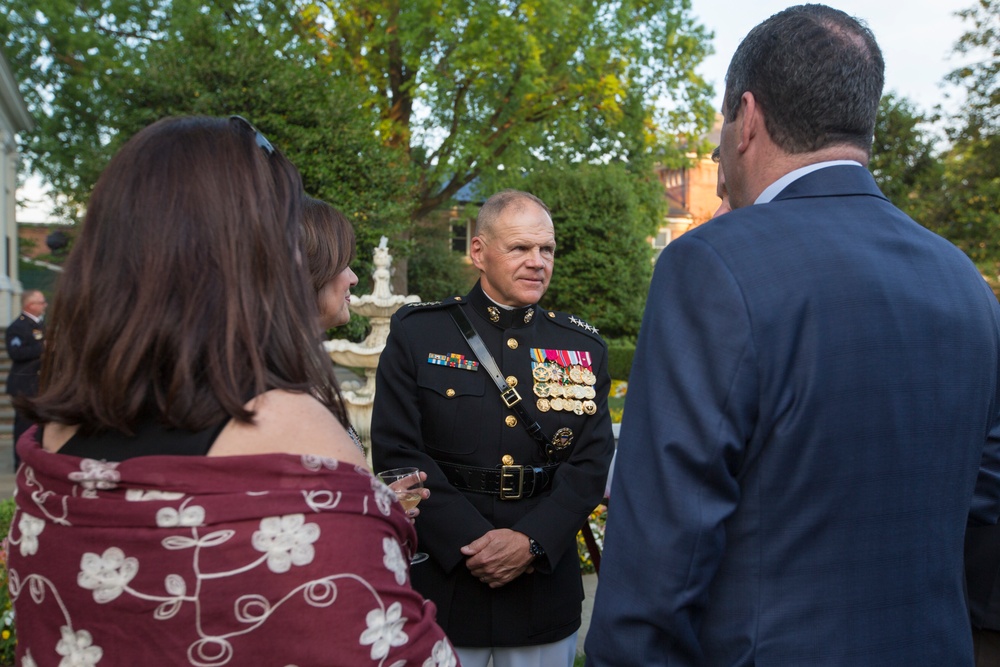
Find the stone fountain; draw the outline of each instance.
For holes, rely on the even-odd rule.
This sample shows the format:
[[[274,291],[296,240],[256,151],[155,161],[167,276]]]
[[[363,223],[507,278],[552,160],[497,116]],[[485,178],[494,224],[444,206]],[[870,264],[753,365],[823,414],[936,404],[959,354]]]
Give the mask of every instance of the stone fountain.
[[[365,369],[365,382],[345,382],[341,389],[350,419],[366,448],[370,462],[371,454],[371,424],[372,408],[375,391],[375,375],[380,355],[384,349],[389,331],[391,317],[402,305],[421,301],[416,295],[393,295],[390,283],[392,258],[387,248],[387,238],[383,236],[378,246],[373,251],[373,261],[375,268],[372,274],[374,284],[372,293],[361,296],[351,295],[350,311],[369,318],[371,332],[362,342],[356,343],[341,339],[326,341],[324,346],[333,361],[342,366]]]

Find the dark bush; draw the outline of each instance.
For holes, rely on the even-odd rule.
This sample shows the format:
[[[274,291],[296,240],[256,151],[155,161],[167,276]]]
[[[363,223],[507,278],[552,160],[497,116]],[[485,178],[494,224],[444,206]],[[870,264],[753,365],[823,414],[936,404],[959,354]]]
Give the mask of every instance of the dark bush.
[[[607,341],[609,350],[608,361],[609,369],[609,373],[612,379],[619,380],[628,381],[632,365],[635,352],[635,344],[633,340],[629,339],[613,339]]]

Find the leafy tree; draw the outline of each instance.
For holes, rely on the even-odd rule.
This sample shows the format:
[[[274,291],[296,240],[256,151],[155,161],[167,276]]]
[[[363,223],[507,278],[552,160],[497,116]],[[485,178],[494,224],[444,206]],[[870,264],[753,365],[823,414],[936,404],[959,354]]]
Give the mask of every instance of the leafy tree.
[[[161,0],[0,0],[0,25],[8,36],[8,54],[27,102],[39,122],[23,148],[30,166],[69,200],[68,215],[83,207],[96,177],[123,139],[155,118],[169,114],[242,112],[300,167],[308,191],[344,209],[355,220],[359,235],[359,278],[368,281],[367,251],[382,233],[393,238],[398,251],[416,244],[398,242],[414,236],[420,221],[478,176],[487,183],[537,166],[627,161],[637,174],[650,159],[672,164],[683,160],[683,147],[705,133],[714,118],[709,86],[693,70],[709,51],[710,34],[693,19],[688,0],[217,0],[210,3]],[[622,233],[609,235],[617,244],[633,236],[635,223],[648,217],[625,206],[611,221],[623,225]],[[592,267],[567,261],[559,268],[568,284],[589,283]],[[434,267],[435,260],[425,253],[414,266]],[[638,326],[609,318],[611,330]]]
[[[158,31],[163,14],[162,4],[156,0],[101,0],[84,8],[69,0],[40,0],[36,1],[2,0],[0,4],[0,29],[7,37],[5,52],[20,85],[21,92],[37,123],[35,131],[24,136],[22,150],[32,169],[52,185],[55,192],[68,198],[68,204],[61,207],[63,215],[73,217],[108,159],[108,145],[116,130],[121,103],[116,76],[134,71],[143,46]]]
[[[408,293],[419,295],[424,301],[437,300],[456,294],[465,294],[478,277],[478,271],[467,261],[464,253],[451,249],[451,223],[463,227],[470,221],[475,221],[478,208],[470,205],[462,207],[457,218],[443,220],[425,219],[423,223],[415,226],[413,248],[408,260]]]
[[[1000,212],[997,205],[1000,200],[1000,0],[980,0],[971,8],[958,13],[973,25],[960,39],[956,46],[956,52],[975,58],[968,64],[948,74],[947,80],[964,88],[967,99],[949,132],[953,145],[945,160],[947,202],[945,214],[948,223],[943,233],[966,251],[987,275],[995,279],[1000,273]]]
[[[311,32],[326,42],[328,59],[340,72],[358,77],[372,94],[369,101],[381,117],[380,132],[390,144],[405,149],[418,171],[416,220],[446,202],[461,187],[501,166],[516,171],[540,158],[556,162],[638,158],[657,145],[656,120],[667,120],[672,134],[702,135],[714,117],[707,84],[692,70],[708,52],[710,34],[693,20],[686,0],[521,0],[327,0],[310,5],[303,14],[312,19]],[[657,113],[656,101],[665,101],[669,111]]]
[[[965,121],[953,134],[953,138],[963,139],[972,131],[972,138],[995,137],[1000,133],[1000,0],[978,0],[973,7],[956,13],[974,26],[963,34],[955,46],[956,54],[979,58],[949,73],[947,80],[964,88],[966,92],[966,102],[959,117]]]
[[[540,198],[550,207],[555,228],[557,247],[554,274],[543,303],[548,307],[572,313],[597,326],[604,337],[636,336],[639,328],[652,269],[652,248],[648,240],[655,232],[662,219],[664,201],[661,186],[651,171],[636,175],[619,162],[606,165],[578,165],[565,168],[546,166],[515,182],[511,180],[507,185],[528,190]]]
[[[897,206],[917,221],[933,230],[941,227],[941,203],[943,179],[943,166],[935,151],[935,137],[926,127],[933,119],[918,112],[910,101],[890,93],[882,98],[877,116],[872,154],[869,166],[882,192]]]
[[[0,25],[9,36],[9,54],[27,102],[41,122],[24,150],[36,171],[77,204],[82,204],[122,126],[134,126],[146,100],[133,96],[135,82],[167,86],[194,107],[199,94],[226,101],[257,95],[270,120],[299,105],[277,96],[278,79],[289,77],[293,64],[318,75],[312,81],[323,89],[350,80],[363,94],[357,110],[371,112],[370,127],[384,144],[400,148],[416,169],[417,187],[410,213],[415,220],[447,201],[461,186],[502,166],[515,170],[534,161],[634,159],[683,134],[701,135],[713,119],[709,87],[693,70],[708,52],[710,34],[693,20],[686,0],[522,0],[330,0],[312,3],[293,0],[221,0],[209,4],[163,0],[0,0]],[[240,69],[245,60],[275,62],[274,70]],[[196,81],[182,71],[188,67],[219,76]],[[247,86],[225,90],[235,80],[242,80]],[[669,126],[669,140],[657,132]],[[255,116],[264,131],[274,130]],[[165,72],[179,77],[174,86]]]
[[[143,75],[133,80],[128,95],[135,113],[121,129],[128,135],[159,117],[180,113],[222,115],[236,111],[250,119],[300,168],[306,192],[336,205],[355,222],[359,253],[354,267],[365,289],[371,274],[371,250],[383,235],[397,237],[407,226],[410,195],[410,170],[403,152],[385,146],[371,130],[374,117],[363,107],[363,95],[352,82],[333,77],[328,67],[316,62],[312,49],[289,29],[271,34],[260,31],[260,18],[256,14],[215,16],[205,12],[174,18],[181,31],[174,39],[156,42],[148,51]],[[269,22],[279,24],[281,16]]]
[[[405,226],[408,217],[410,172],[405,153],[386,147],[371,130],[377,119],[364,105],[364,94],[353,82],[336,77],[318,56],[312,40],[303,38],[300,17],[282,2],[219,3],[210,6],[142,0],[105,0],[82,7],[62,0],[35,0],[12,3],[0,0],[0,25],[5,23],[14,45],[14,58],[26,97],[40,123],[36,132],[28,137],[27,154],[34,168],[81,207],[108,159],[127,137],[160,117],[183,114],[226,115],[237,112],[253,121],[300,169],[307,192],[337,205],[355,221],[361,249],[370,249],[382,234],[396,236]],[[370,276],[371,255],[362,250],[356,269],[363,282]]]

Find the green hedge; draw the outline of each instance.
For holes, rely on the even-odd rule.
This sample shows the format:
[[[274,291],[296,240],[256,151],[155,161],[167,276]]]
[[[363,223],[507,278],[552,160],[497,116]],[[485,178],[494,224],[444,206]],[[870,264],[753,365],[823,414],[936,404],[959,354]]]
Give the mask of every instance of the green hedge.
[[[630,339],[610,339],[607,341],[609,352],[609,356],[608,360],[609,368],[609,373],[612,379],[628,381],[632,365],[635,352],[635,342]]]
[[[0,665],[13,665],[15,660],[16,636],[14,625],[14,616],[8,588],[7,563],[7,550],[10,546],[6,540],[16,507],[14,499],[9,498],[0,502],[0,537],[3,543],[3,547],[0,551]]]

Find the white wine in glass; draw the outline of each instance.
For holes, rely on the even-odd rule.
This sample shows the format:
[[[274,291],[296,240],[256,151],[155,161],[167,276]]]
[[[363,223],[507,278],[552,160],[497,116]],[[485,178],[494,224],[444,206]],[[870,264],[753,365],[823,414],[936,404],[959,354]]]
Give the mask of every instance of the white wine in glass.
[[[403,467],[384,471],[377,473],[377,477],[391,489],[395,492],[398,499],[406,511],[414,509],[423,498],[421,491],[423,487],[419,469],[415,467]],[[428,554],[421,552],[417,552],[410,555],[410,564],[416,564],[427,560]]]

